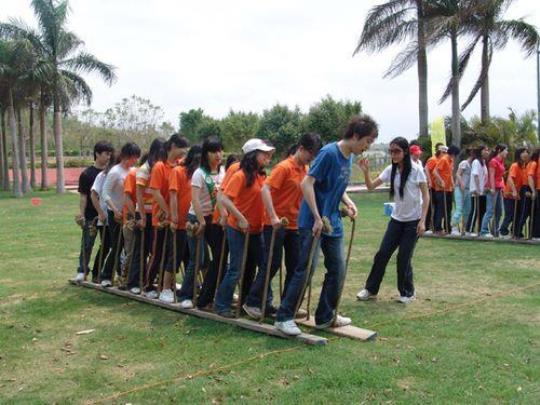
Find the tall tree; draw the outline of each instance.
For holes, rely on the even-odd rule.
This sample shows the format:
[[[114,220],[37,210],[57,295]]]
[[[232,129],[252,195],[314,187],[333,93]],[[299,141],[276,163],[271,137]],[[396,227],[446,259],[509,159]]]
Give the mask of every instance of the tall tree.
[[[389,46],[409,41],[404,50],[395,57],[390,67],[383,76],[391,78],[395,77],[412,67],[416,62],[418,79],[419,136],[425,136],[429,135],[428,122],[428,87],[427,83],[428,75],[427,55],[428,37],[424,8],[426,4],[426,0],[391,0],[374,7],[370,10],[364,24],[363,30],[353,55],[365,50],[373,52],[381,51]]]

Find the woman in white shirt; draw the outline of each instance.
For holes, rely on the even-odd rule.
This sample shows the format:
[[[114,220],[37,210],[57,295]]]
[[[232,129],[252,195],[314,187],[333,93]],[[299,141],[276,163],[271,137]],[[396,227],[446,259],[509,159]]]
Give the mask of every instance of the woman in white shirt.
[[[471,166],[470,186],[471,202],[472,208],[467,222],[466,235],[471,236],[477,236],[480,230],[480,222],[486,210],[486,199],[485,192],[488,176],[488,170],[486,164],[486,160],[489,155],[489,149],[485,145],[481,145],[473,150],[474,159]],[[475,227],[477,232],[474,232]]]
[[[415,297],[411,260],[417,240],[425,231],[425,222],[429,204],[429,195],[426,178],[423,170],[417,165],[411,162],[408,142],[405,138],[399,137],[391,141],[389,150],[392,160],[392,164],[386,168],[375,180],[371,180],[369,174],[369,166],[366,159],[359,161],[359,167],[363,171],[368,190],[372,190],[384,183],[391,183],[390,196],[394,199],[395,205],[387,229],[375,258],[372,268],[364,288],[357,295],[358,300],[366,300],[376,297],[386,269],[387,264],[395,250],[399,248],[397,259],[397,284],[400,295],[400,303],[409,304]]]

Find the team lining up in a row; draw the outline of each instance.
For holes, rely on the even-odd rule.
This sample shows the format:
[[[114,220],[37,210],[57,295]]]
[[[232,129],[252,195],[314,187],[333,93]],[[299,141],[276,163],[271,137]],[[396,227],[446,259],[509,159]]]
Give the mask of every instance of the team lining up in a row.
[[[183,308],[200,307],[226,317],[236,317],[241,307],[249,316],[257,318],[269,314],[276,316],[276,327],[286,334],[295,335],[301,332],[294,321],[317,263],[318,251],[322,250],[326,271],[315,316],[317,328],[350,325],[351,319],[338,315],[338,307],[345,280],[346,268],[343,252],[343,232],[342,215],[356,218],[357,208],[346,192],[354,156],[367,150],[378,134],[377,125],[369,116],[361,115],[351,120],[342,139],[322,147],[318,134],[304,134],[285,159],[274,166],[268,178],[263,170],[271,160],[275,148],[260,139],[250,139],[243,147],[243,155],[240,161],[228,160],[226,172],[221,165],[223,145],[212,137],[188,149],[187,139],[175,134],[167,141],[155,140],[137,169],[132,168],[139,158],[141,150],[133,142],[123,146],[116,166],[107,165],[113,149],[106,143],[97,143],[95,150],[95,165],[85,170],[80,177],[82,241],[77,280],[85,279],[96,234],[100,234],[101,244],[92,268],[92,280],[106,287],[113,285],[115,273],[123,275],[121,284],[131,292],[167,302],[178,300]],[[398,247],[398,287],[401,302],[408,303],[414,298],[411,258],[418,235],[424,233],[429,197],[424,171],[411,161],[408,141],[397,137],[390,145],[392,164],[374,181],[369,180],[369,168],[365,160],[358,162],[370,189],[389,181],[396,206],[365,286],[357,296],[361,301],[376,296],[388,261]],[[274,307],[271,280],[280,268],[283,255],[286,273],[279,309]],[[187,262],[180,290],[176,292],[176,274],[187,253]],[[239,284],[237,309],[233,311],[234,291]]]

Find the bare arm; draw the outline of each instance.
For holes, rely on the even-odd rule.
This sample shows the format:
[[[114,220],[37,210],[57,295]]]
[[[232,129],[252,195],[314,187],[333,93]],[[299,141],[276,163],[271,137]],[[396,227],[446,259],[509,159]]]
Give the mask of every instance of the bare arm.
[[[154,199],[159,206],[162,211],[166,214],[167,218],[168,218],[170,214],[169,207],[165,201],[165,200],[158,189],[151,189],[151,192]]]
[[[128,193],[124,193],[124,205],[127,207],[128,213],[129,214],[134,218],[135,218],[136,210],[135,205],[132,200],[131,195]]]
[[[358,162],[358,164],[359,168],[363,171],[365,180],[366,186],[369,191],[371,191],[378,187],[382,184],[382,181],[377,177],[378,178],[372,180],[370,177],[369,168],[369,163],[367,159],[363,159]]]
[[[307,175],[304,179],[301,184],[301,188],[303,193],[304,198],[314,217],[313,232],[314,236],[319,236],[322,230],[323,226],[322,218],[321,217],[316,204],[315,193],[314,188],[315,178],[311,176]]]
[[[535,183],[534,177],[531,175],[529,175],[528,178],[528,184],[531,190],[532,195],[532,199],[535,200],[537,196],[536,188]]]
[[[266,210],[271,220],[272,226],[275,228],[279,227],[281,224],[274,207],[272,198],[271,193],[271,187],[264,183],[261,193],[262,199]]]
[[[441,176],[440,175],[439,171],[437,167],[435,167],[435,169],[433,173],[436,180],[440,187],[443,188],[445,187],[445,183]]]
[[[464,188],[465,190],[465,185],[462,178],[463,170],[461,167],[458,167],[458,169],[456,173],[456,177],[457,183],[463,192]]]
[[[494,192],[496,187],[495,180],[495,172],[494,168],[490,167],[489,168],[489,189],[493,192]]]
[[[247,219],[243,215],[237,208],[230,198],[224,194],[222,194],[221,200],[224,207],[231,214],[237,219],[237,223],[239,228],[245,231],[247,231],[249,225]]]
[[[84,218],[84,214],[86,207],[88,203],[87,195],[83,193],[80,193],[80,199],[79,204],[80,216]]]
[[[346,191],[344,193],[341,200],[345,205],[347,209],[348,214],[347,215],[352,219],[356,218],[358,213],[356,205],[348,195]]]
[[[98,213],[99,220],[103,223],[106,219],[106,214],[103,210],[100,203],[99,196],[96,191],[92,190],[91,195],[91,200],[94,207]]]
[[[178,196],[176,191],[170,190],[170,215],[171,221],[175,229],[178,224],[178,204],[177,200]]]
[[[192,203],[197,219],[199,223],[199,227],[197,229],[196,234],[198,235],[202,233],[206,224],[205,221],[200,202],[200,197],[201,191],[200,187],[194,186],[193,184],[192,189]]]
[[[420,183],[419,186],[421,190],[422,196],[422,214],[421,218],[417,227],[417,233],[420,237],[425,231],[425,222],[429,205],[430,205],[430,197],[428,188],[427,183]]]

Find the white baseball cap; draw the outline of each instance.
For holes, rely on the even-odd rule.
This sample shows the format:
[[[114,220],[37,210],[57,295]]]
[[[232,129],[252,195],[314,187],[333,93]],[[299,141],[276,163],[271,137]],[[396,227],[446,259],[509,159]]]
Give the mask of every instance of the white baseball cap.
[[[267,152],[273,151],[276,149],[275,148],[267,144],[262,140],[257,138],[252,138],[245,143],[242,148],[243,152],[246,154],[250,152],[258,150],[260,151]]]

